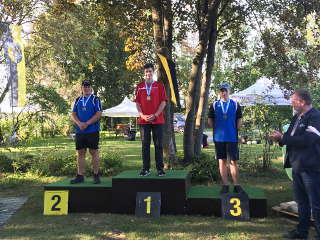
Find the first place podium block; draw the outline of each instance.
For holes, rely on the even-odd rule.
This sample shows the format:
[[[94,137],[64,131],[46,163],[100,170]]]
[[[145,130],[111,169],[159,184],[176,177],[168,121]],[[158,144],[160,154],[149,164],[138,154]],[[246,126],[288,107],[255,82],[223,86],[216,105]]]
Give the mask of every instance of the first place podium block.
[[[134,170],[132,171],[125,171],[118,175],[112,178],[112,212],[117,213],[134,214],[136,203],[136,196],[137,192],[161,192],[161,214],[185,214],[186,197],[187,199],[186,192],[190,185],[190,178],[189,171],[166,171],[166,175],[161,177],[157,176],[156,172],[151,172],[151,174],[143,177],[139,176],[139,171]]]

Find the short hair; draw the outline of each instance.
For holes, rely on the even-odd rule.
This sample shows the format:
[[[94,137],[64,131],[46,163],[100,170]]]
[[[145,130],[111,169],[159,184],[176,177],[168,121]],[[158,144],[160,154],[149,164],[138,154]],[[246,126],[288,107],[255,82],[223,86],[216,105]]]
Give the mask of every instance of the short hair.
[[[151,63],[146,63],[143,68],[144,70],[150,68],[152,68],[154,71],[154,65]]]
[[[294,94],[300,98],[302,100],[304,100],[306,105],[311,105],[312,103],[312,99],[310,94],[309,91],[302,89],[300,90],[296,90],[292,95]]]

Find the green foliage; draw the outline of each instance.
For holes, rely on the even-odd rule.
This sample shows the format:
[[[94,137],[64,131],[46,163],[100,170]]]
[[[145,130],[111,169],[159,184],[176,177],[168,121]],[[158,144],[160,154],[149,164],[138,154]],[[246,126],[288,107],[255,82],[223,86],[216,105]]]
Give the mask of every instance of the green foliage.
[[[319,77],[319,62],[319,20],[320,6],[319,1],[302,0],[300,1],[283,1],[275,2],[270,0],[266,0],[254,5],[252,9],[255,14],[260,13],[258,23],[265,26],[259,28],[261,32],[261,40],[256,44],[257,64],[265,76],[275,78],[279,84],[290,90],[298,88],[312,88],[312,85],[318,81]],[[260,11],[263,7],[265,11]]]
[[[251,137],[253,132],[256,130],[258,131],[258,137],[262,142],[263,146],[262,157],[262,168],[266,169],[271,167],[270,143],[268,140],[267,135],[274,130],[281,130],[283,125],[285,125],[292,114],[290,106],[268,106],[260,104],[259,105],[247,107],[244,107],[243,114],[243,126],[240,131],[241,136]]]
[[[47,152],[45,151],[39,154],[35,157],[32,165],[30,169],[30,172],[45,176],[66,176],[74,175],[76,172],[77,167],[76,154],[74,153],[64,154],[60,154],[54,151]]]
[[[4,171],[7,172],[21,173],[25,173],[29,172],[41,176],[58,176],[73,175],[75,172],[77,167],[76,162],[76,154],[59,154],[55,151],[40,151],[36,154],[32,154],[22,153],[11,159],[5,159],[2,154],[0,160],[2,164],[6,160],[6,166],[4,163],[5,168]]]
[[[192,66],[192,58],[187,56],[180,56],[182,57],[178,57],[176,62],[177,70],[176,68],[177,74],[177,78],[179,89],[185,97],[186,96],[187,96],[188,87],[189,83],[189,74],[191,70]]]
[[[124,170],[123,161],[123,156],[119,153],[121,152],[109,151],[111,152],[102,153],[100,157],[101,166],[100,170],[102,174],[108,176],[112,176],[116,175],[122,171]]]
[[[35,85],[30,86],[28,90],[29,90],[32,96],[30,100],[30,104],[32,105],[36,105],[40,106],[41,110],[42,111],[48,113],[48,112],[52,112],[60,114],[64,114],[68,113],[69,105],[66,101],[52,86],[46,87],[39,84],[33,84]]]
[[[313,85],[313,86],[310,90],[310,91],[313,101],[312,103],[314,107],[316,107],[319,111],[320,109],[320,83],[318,82]]]
[[[238,164],[239,164],[239,171],[242,172],[246,172],[250,174],[260,173],[266,171],[265,164],[269,164],[268,166],[269,170],[271,166],[271,160],[277,157],[276,150],[277,150],[277,146],[273,145],[274,146],[269,145],[268,144],[266,149],[264,145],[258,147],[257,145],[247,146],[243,145],[239,145],[240,158],[241,158]],[[265,162],[268,161],[267,163]]]
[[[0,132],[3,138],[4,143],[9,145],[8,136],[12,136],[12,129],[15,128],[17,132],[18,138],[21,141],[29,140],[31,139],[43,137],[53,137],[57,135],[61,135],[66,136],[72,132],[73,132],[73,126],[70,119],[70,116],[63,114],[59,114],[43,112],[26,112],[18,115],[15,119],[15,124],[13,128],[12,123],[12,114],[2,114],[0,120]]]
[[[5,154],[0,154],[0,172],[23,173],[30,173],[35,174],[39,176],[71,176],[76,173],[77,165],[77,157],[76,152],[70,153],[62,153],[57,149],[49,151],[40,151],[36,154],[32,154],[24,153],[22,148],[22,152],[18,155],[14,156],[10,158]],[[106,176],[110,176],[115,175],[123,171],[123,158],[119,152],[111,152],[102,153],[100,157],[100,171],[102,175]],[[89,153],[87,153],[87,157],[85,169],[85,175],[92,175],[92,170],[91,157]]]
[[[209,181],[214,182],[218,180],[220,175],[219,176],[219,172],[218,161],[213,156],[203,152],[198,156],[195,156],[190,163],[188,161],[187,165],[183,164],[184,160],[183,162],[184,157],[180,153],[176,154],[178,159],[180,163],[173,168],[189,170],[191,173],[191,178],[192,182],[207,182]]]
[[[0,154],[0,172],[13,172],[14,170],[12,163],[13,163],[13,160],[10,158],[5,154]]]
[[[27,172],[32,168],[33,164],[34,164],[33,159],[34,156],[30,154],[25,154],[17,156],[13,159],[12,165],[14,170],[14,173],[23,173]]]
[[[46,12],[39,15],[34,25],[35,30],[33,34],[30,46],[26,52],[26,56],[28,69],[28,75],[31,82],[46,86],[49,85],[65,97],[69,97],[68,101],[73,103],[75,95],[72,91],[76,84],[85,79],[92,81],[94,90],[100,97],[105,108],[113,106],[119,103],[123,97],[133,93],[134,82],[138,79],[138,72],[127,70],[125,63],[129,55],[125,50],[125,42],[127,38],[126,34],[122,30],[123,26],[119,24],[120,20],[118,14],[110,14],[115,10],[106,5],[98,4],[94,1],[88,1],[87,4],[76,5],[62,2],[58,4],[54,4],[48,8]],[[49,92],[40,91],[41,99]],[[65,91],[60,88],[67,88]]]

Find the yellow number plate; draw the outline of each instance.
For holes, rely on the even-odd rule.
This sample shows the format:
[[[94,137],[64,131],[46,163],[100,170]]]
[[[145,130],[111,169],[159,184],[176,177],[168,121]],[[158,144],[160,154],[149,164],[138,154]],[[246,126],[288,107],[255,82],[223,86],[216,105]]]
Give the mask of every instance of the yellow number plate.
[[[46,215],[67,215],[68,213],[68,196],[69,192],[67,191],[45,191],[44,194],[44,210],[43,214]]]

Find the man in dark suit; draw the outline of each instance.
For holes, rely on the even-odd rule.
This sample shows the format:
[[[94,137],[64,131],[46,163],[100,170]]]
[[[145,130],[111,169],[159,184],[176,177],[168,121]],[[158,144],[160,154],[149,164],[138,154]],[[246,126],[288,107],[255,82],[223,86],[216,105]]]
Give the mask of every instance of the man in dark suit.
[[[311,96],[307,90],[296,90],[291,97],[291,104],[295,112],[290,125],[286,133],[282,134],[281,132],[275,131],[269,135],[270,139],[278,142],[282,145],[286,145],[285,167],[292,167],[293,187],[294,196],[298,206],[299,219],[299,223],[295,229],[283,235],[283,237],[290,239],[307,239],[310,222],[311,211],[315,222],[315,226],[317,234],[316,239],[320,240],[320,112],[313,108]]]

